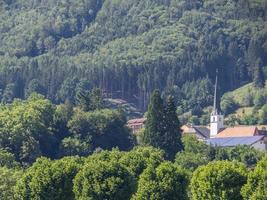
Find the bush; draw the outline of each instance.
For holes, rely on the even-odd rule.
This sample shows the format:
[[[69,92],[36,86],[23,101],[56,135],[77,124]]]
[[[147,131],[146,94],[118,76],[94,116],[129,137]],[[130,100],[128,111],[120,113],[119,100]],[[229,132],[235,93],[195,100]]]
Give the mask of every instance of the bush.
[[[253,102],[255,107],[257,108],[261,108],[266,102],[266,98],[265,98],[264,94],[260,93],[256,93],[258,94],[256,95]]]
[[[3,200],[15,200],[14,192],[17,181],[19,180],[23,173],[23,171],[19,169],[9,169],[6,167],[0,167],[0,178],[1,176],[0,183],[0,199]]]
[[[3,149],[0,149],[0,167],[5,167],[3,166],[10,168],[14,167],[19,166],[19,163],[15,161],[15,156],[11,153]]]
[[[184,168],[185,169],[189,169],[187,170],[193,171],[198,167],[202,165],[208,164],[209,160],[205,155],[199,153],[187,152],[178,152],[176,155],[175,164],[176,164]]]
[[[221,101],[221,108],[224,114],[226,114],[226,115],[231,113],[235,111],[238,107],[237,103],[235,102],[233,97],[228,95],[225,96],[224,95]]]
[[[139,176],[146,168],[150,166],[155,168],[161,163],[164,161],[164,155],[163,151],[152,147],[138,147],[131,151],[124,154],[123,155],[119,161],[122,165],[126,167],[135,177],[135,178],[139,178]]]
[[[82,163],[81,159],[77,157],[66,157],[62,159],[52,162],[51,160],[44,158],[39,158],[26,172],[18,183],[16,187],[16,199],[31,199],[54,200],[74,200],[73,185],[73,179],[78,171]]]
[[[235,162],[223,161],[214,161],[205,166],[199,167],[193,174],[191,181],[191,191],[193,200],[212,200],[216,199],[225,200],[240,200],[241,196],[240,192],[241,188],[246,182],[246,169],[244,164],[239,163]]]
[[[75,199],[79,200],[88,199],[99,199],[120,200],[126,200],[130,198],[134,190],[134,180],[130,172],[119,164],[115,162],[107,162],[99,161],[97,162],[93,161],[91,162],[87,162],[82,169],[77,175],[74,180],[74,187]]]
[[[245,94],[242,100],[242,106],[248,107],[253,106],[253,95],[250,90],[247,94]]]
[[[257,200],[262,200],[266,199],[267,195],[267,189],[266,191],[267,185],[267,156],[266,156],[259,162],[254,170],[255,171],[250,172],[248,176],[248,180],[246,185],[242,188],[242,195],[244,199]]]
[[[186,172],[180,168],[169,162],[165,162],[160,164],[156,169],[152,167],[148,167],[143,173],[140,177],[138,184],[138,188],[137,192],[133,198],[133,200],[175,200],[177,199],[182,200],[187,199],[187,194],[186,190],[188,181]]]

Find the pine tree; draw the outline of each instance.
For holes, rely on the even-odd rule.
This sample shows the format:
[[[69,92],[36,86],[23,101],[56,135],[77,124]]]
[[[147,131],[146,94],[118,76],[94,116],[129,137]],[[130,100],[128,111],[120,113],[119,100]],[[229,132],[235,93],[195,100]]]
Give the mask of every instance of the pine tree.
[[[91,101],[90,92],[82,90],[80,91],[79,91],[76,97],[77,104],[82,110],[86,112],[90,111],[92,106],[91,105]]]
[[[95,110],[96,110],[100,109],[104,107],[104,104],[101,90],[98,88],[93,88],[91,92],[90,93],[92,108],[90,109]]]
[[[180,123],[178,117],[176,113],[176,108],[173,96],[169,96],[167,100],[167,104],[165,109],[164,118],[164,126],[165,130],[163,143],[161,147],[165,150],[167,159],[173,160],[174,159],[177,152],[182,150],[183,148],[181,140],[181,136]]]
[[[90,91],[80,88],[77,92],[76,96],[76,100],[77,104],[82,110],[86,112],[91,111],[98,110],[104,108],[104,103],[100,88],[94,88]]]
[[[265,78],[261,67],[262,63],[261,59],[257,59],[255,66],[254,77],[254,85],[259,88],[264,88],[265,86]]]
[[[150,101],[148,108],[147,119],[145,126],[145,128],[143,140],[144,144],[153,146],[154,147],[158,148],[162,148],[162,141],[161,143],[164,133],[163,123],[164,115],[164,110],[163,101],[161,97],[159,90],[155,90],[152,95]]]

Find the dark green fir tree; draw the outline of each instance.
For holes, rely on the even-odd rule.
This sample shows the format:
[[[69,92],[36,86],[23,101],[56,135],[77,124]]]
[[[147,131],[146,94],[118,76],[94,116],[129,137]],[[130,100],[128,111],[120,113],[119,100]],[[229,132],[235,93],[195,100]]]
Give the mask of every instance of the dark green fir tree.
[[[91,100],[90,92],[88,91],[82,90],[78,92],[76,96],[76,102],[78,103],[76,103],[82,110],[86,112],[90,111],[92,106],[91,103],[92,103]]]
[[[257,59],[256,63],[255,64],[254,79],[254,81],[253,79],[255,87],[260,88],[264,88],[265,86],[265,79],[263,71],[261,66],[262,64],[262,63],[261,59]]]
[[[182,150],[183,146],[181,140],[181,136],[180,123],[178,117],[176,113],[176,108],[173,96],[169,96],[167,100],[167,103],[165,108],[164,119],[164,125],[165,131],[162,146],[166,153],[166,158],[170,160],[174,159],[177,152]]]
[[[145,128],[143,140],[144,144],[153,146],[154,147],[158,148],[162,148],[162,141],[164,134],[163,122],[164,116],[164,108],[163,101],[161,97],[160,91],[156,90],[152,94],[148,108],[147,119],[145,126]]]

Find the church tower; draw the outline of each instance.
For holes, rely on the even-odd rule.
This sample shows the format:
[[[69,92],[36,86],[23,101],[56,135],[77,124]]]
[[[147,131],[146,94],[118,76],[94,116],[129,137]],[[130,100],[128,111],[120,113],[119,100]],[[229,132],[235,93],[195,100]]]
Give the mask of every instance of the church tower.
[[[224,127],[223,120],[224,122],[224,117],[223,115],[219,113],[217,106],[217,93],[218,75],[218,71],[216,71],[216,77],[215,86],[214,97],[213,108],[210,119],[210,137],[213,137],[219,133],[220,129],[222,129]]]

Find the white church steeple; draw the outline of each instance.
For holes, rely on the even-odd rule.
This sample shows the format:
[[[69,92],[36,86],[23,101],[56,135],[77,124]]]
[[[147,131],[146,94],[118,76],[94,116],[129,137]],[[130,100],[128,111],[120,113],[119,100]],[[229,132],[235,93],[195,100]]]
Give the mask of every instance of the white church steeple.
[[[224,122],[224,117],[223,115],[219,113],[217,106],[217,93],[218,75],[218,71],[216,71],[216,77],[215,86],[214,97],[213,108],[210,119],[210,136],[212,137],[218,134],[221,128],[222,129],[224,127],[223,120]]]

